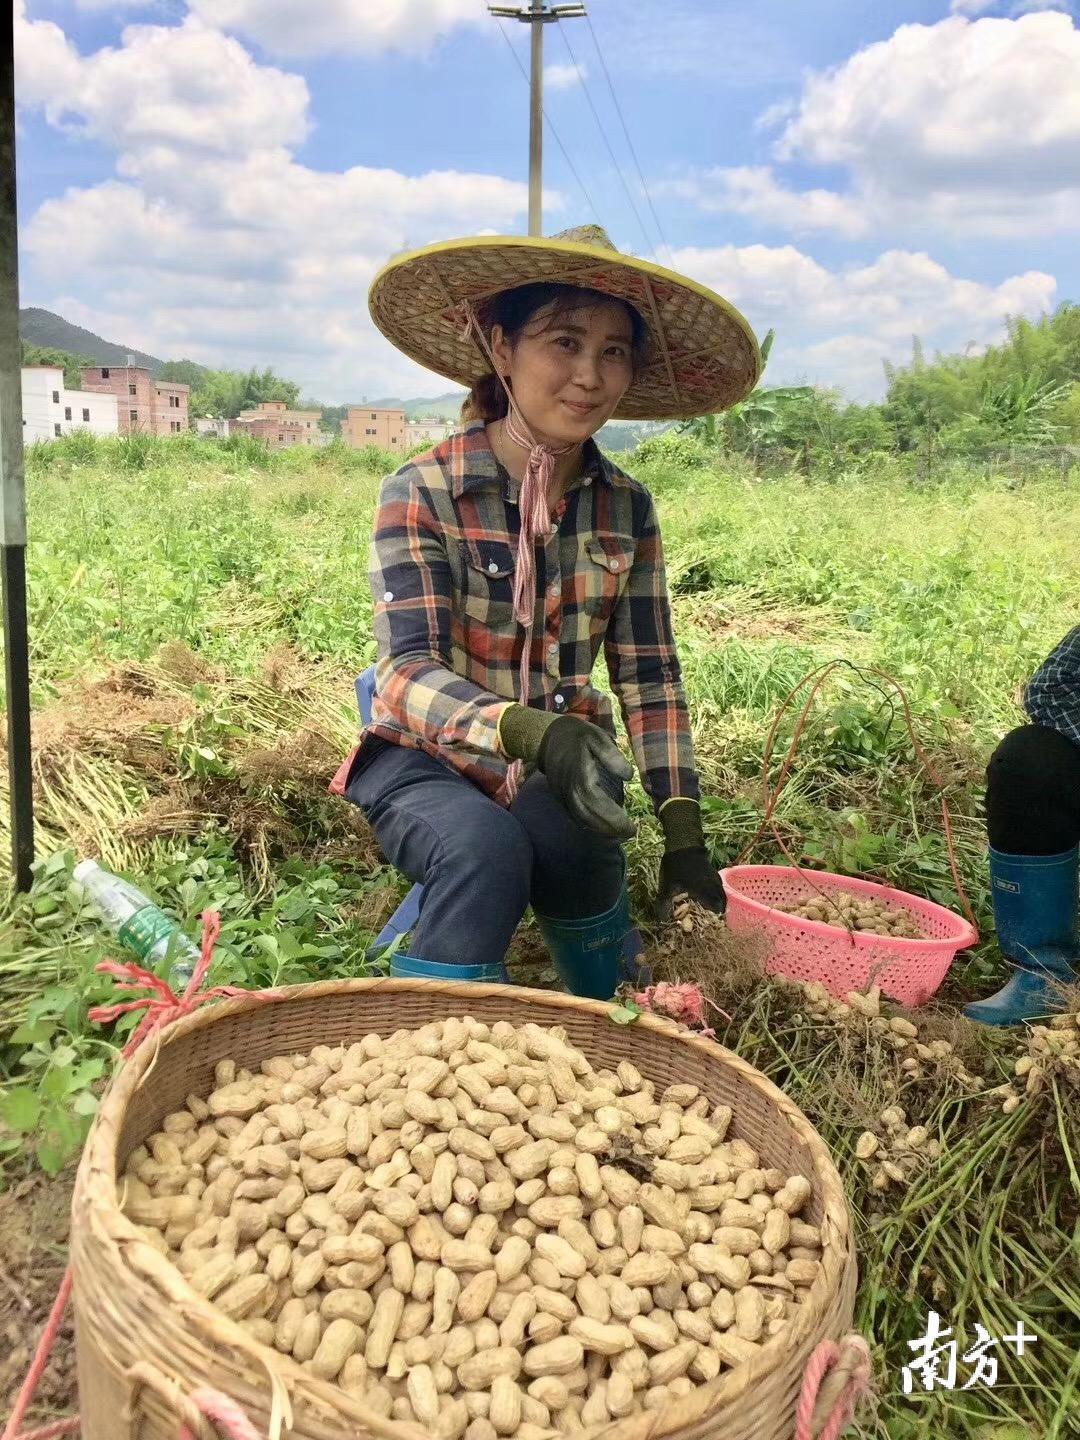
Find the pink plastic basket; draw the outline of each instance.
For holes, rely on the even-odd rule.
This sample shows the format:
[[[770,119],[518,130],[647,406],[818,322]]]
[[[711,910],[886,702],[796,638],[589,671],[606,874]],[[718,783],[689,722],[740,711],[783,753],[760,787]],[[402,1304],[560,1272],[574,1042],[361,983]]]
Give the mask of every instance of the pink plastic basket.
[[[964,918],[937,904],[878,883],[817,871],[800,873],[795,867],[768,865],[738,865],[721,871],[727,897],[727,925],[732,932],[755,931],[771,941],[771,952],[764,962],[768,972],[823,984],[837,999],[877,983],[885,994],[903,1005],[917,1006],[926,1002],[940,986],[956,952],[977,942],[979,933]],[[776,905],[799,903],[816,893],[839,889],[876,898],[910,912],[924,936],[918,940],[882,936],[804,919],[776,909]]]

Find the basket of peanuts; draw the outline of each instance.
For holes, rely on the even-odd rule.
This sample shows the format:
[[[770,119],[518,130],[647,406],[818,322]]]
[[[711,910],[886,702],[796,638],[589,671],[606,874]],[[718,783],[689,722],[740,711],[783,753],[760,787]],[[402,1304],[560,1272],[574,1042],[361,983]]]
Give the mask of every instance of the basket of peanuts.
[[[651,1440],[656,1437],[792,1440],[805,1368],[822,1341],[838,1341],[851,1325],[856,1277],[847,1201],[826,1147],[798,1107],[738,1055],[649,1013],[618,1027],[600,1002],[506,986],[376,979],[332,981],[226,999],[177,1020],[138,1049],[115,1075],[95,1120],[76,1179],[71,1245],[83,1440],[174,1440],[175,1435],[256,1434],[269,1440],[558,1440]],[[212,1430],[191,1398],[213,1392],[229,1398],[251,1428]]]
[[[839,1001],[876,983],[891,999],[908,1006],[924,1005],[941,985],[958,950],[978,943],[978,932],[965,918],[930,900],[872,881],[821,871],[807,871],[793,865],[744,864],[721,871],[727,898],[726,925],[733,933],[751,932],[767,941],[766,970],[805,982],[819,982]]]

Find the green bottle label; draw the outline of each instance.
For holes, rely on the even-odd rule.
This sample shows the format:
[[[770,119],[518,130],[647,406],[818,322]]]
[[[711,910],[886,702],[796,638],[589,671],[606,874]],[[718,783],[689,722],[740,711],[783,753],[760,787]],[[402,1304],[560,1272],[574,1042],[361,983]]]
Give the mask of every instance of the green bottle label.
[[[167,940],[179,930],[175,923],[156,906],[148,905],[139,910],[119,928],[117,935],[119,940],[145,960],[149,958],[154,947],[163,940]]]

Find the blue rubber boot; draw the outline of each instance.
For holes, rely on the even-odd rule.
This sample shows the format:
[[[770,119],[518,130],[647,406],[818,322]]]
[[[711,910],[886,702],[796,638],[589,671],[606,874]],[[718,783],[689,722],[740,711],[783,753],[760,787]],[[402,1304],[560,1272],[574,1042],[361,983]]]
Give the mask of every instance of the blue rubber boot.
[[[647,984],[643,969],[636,961],[642,950],[641,938],[630,922],[628,893],[625,880],[618,899],[609,912],[578,919],[559,919],[535,914],[536,924],[565,987],[571,994],[601,1000],[610,999],[622,983]]]
[[[1018,968],[1007,984],[992,997],[966,1005],[964,1013],[971,1020],[994,1026],[1015,1025],[1051,1014],[1058,1006],[1054,985],[1076,983],[1080,958],[1080,934],[1078,930],[1078,878],[1080,874],[1080,846],[1050,857],[1009,855],[990,849],[990,871],[994,915],[999,946],[1006,957]]]
[[[506,965],[493,963],[469,965],[448,964],[429,961],[398,953],[390,958],[390,978],[427,979],[458,981],[472,981],[486,983],[511,983]]]

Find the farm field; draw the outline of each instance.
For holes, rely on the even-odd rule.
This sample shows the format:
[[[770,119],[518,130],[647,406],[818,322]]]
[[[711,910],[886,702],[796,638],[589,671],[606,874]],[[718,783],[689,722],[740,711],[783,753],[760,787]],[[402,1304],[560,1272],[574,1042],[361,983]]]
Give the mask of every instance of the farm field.
[[[860,1432],[877,1440],[1065,1440],[1080,1409],[1080,1095],[1064,1069],[1007,1114],[991,1091],[1009,1078],[1026,1036],[980,1032],[955,1018],[964,999],[995,987],[1002,969],[990,932],[980,805],[984,764],[1000,735],[1018,722],[1021,683],[1076,620],[1080,583],[1078,471],[992,478],[957,461],[921,485],[888,456],[854,476],[757,478],[745,463],[655,446],[644,464],[619,456],[656,494],[715,862],[733,864],[761,827],[763,747],[779,706],[802,679],[830,660],[844,659],[810,709],[774,819],[788,852],[820,868],[875,876],[957,908],[935,785],[913,752],[901,705],[879,671],[900,682],[952,812],[957,861],[984,940],[958,958],[933,1007],[913,1015],[923,1041],[946,1038],[963,1063],[908,1066],[875,1028],[812,1013],[801,993],[757,977],[743,956],[690,942],[661,956],[672,978],[697,979],[732,1021],[716,1020],[717,1036],[789,1091],[833,1149],[856,1214],[860,1267],[857,1327],[875,1340],[879,1405]],[[0,1334],[13,1342],[0,1367],[0,1414],[28,1362],[27,1336],[49,1308],[64,1244],[55,1209],[124,1024],[108,1035],[85,1019],[113,990],[93,966],[115,952],[70,881],[73,864],[90,854],[135,879],[197,936],[202,910],[219,909],[223,928],[212,982],[258,987],[365,973],[364,949],[408,886],[381,862],[362,819],[325,791],[357,728],[352,679],[374,658],[366,549],[381,473],[366,454],[182,441],[57,441],[28,457],[30,627],[34,684],[38,868],[34,890],[0,910]],[[901,1371],[933,1308],[970,1347],[980,1326],[1002,1338],[1022,1323],[1040,1338],[1021,1358],[1003,1349],[996,1383],[903,1394]],[[855,1143],[897,1105],[941,1150],[881,1189]],[[628,849],[635,916],[652,941],[649,905],[660,863],[660,832],[635,781],[628,803],[642,824]],[[516,938],[511,968],[529,984],[554,982],[528,924]],[[35,1415],[41,1424],[75,1407],[57,1361]],[[797,704],[779,723],[772,778],[795,731]],[[747,858],[774,862],[779,845],[764,833]]]

